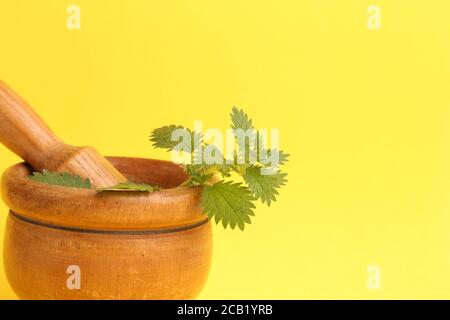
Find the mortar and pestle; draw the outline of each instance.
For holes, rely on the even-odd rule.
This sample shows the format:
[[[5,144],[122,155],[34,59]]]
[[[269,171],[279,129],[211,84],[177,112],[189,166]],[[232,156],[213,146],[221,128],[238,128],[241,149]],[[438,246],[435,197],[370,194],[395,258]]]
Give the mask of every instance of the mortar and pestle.
[[[75,147],[62,143],[26,102],[0,80],[0,142],[23,159],[24,163],[17,164],[4,171],[1,182],[2,198],[10,210],[7,219],[4,240],[4,267],[10,285],[19,298],[26,299],[191,299],[197,296],[205,284],[211,263],[212,245],[211,224],[200,208],[200,187],[177,188],[187,177],[183,169],[172,162],[140,158],[110,157],[106,158],[90,147]],[[98,192],[94,189],[80,189],[44,184],[27,178],[31,173],[44,170],[55,172],[66,172],[88,178],[94,187],[108,187],[127,180],[161,186],[163,190],[152,194],[144,193]],[[72,278],[78,285],[70,286]]]

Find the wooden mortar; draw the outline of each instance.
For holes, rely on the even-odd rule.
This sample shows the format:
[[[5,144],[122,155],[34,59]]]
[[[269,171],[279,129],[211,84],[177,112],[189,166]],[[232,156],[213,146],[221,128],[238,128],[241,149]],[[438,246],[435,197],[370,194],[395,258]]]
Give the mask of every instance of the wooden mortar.
[[[20,298],[27,299],[192,299],[198,295],[206,281],[211,262],[212,246],[211,225],[199,206],[201,188],[174,188],[187,178],[182,168],[170,162],[145,159],[110,157],[109,161],[127,178],[133,181],[156,184],[167,189],[152,194],[142,193],[99,193],[94,190],[70,188],[39,183],[26,178],[33,171],[26,163],[18,164],[8,169],[3,175],[1,183],[2,198],[10,209],[6,226],[4,246],[4,262],[6,274],[11,287]],[[71,266],[79,267],[80,290],[66,285],[70,275]]]

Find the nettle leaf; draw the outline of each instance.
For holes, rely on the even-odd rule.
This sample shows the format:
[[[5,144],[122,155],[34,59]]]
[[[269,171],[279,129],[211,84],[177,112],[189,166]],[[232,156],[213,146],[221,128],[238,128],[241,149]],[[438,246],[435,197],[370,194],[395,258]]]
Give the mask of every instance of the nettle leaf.
[[[262,203],[266,203],[269,207],[272,201],[276,201],[276,197],[278,194],[278,189],[283,186],[287,182],[286,178],[287,174],[279,171],[275,172],[270,175],[264,175],[260,172],[262,167],[258,166],[249,166],[245,171],[243,177],[249,188],[251,192],[254,196],[262,201]]]
[[[169,125],[171,126],[166,126],[153,130],[150,136],[150,140],[153,144],[151,145],[155,148],[167,149],[169,151],[176,147],[182,140],[182,137],[179,138],[179,140],[172,140],[172,135],[174,131],[179,129],[186,130],[191,137],[191,150],[194,150],[194,141],[201,141],[201,136],[198,132],[193,133],[190,129],[184,128],[183,126],[173,125]]]
[[[164,126],[156,129],[152,131],[150,138],[150,140],[153,144],[151,145],[156,148],[161,148],[171,150],[180,142],[178,141],[172,141],[172,134],[175,130],[180,129],[185,129],[184,127],[177,125],[171,125],[167,126]]]
[[[278,151],[279,150],[275,150],[271,152],[279,152],[279,164],[282,165],[286,164],[289,160],[290,154],[287,153],[282,150]]]
[[[192,165],[186,165],[186,172],[190,178],[189,180],[189,184],[187,185],[195,186],[202,185],[204,184],[212,178],[214,174],[214,172],[209,172],[208,168],[204,165],[198,164],[199,165],[194,164]]]
[[[252,121],[249,117],[242,109],[238,109],[237,107],[233,107],[231,114],[232,128],[234,130],[241,129],[245,131],[253,128]]]
[[[290,155],[282,150],[274,149],[267,149],[264,142],[264,138],[258,130],[257,134],[257,138],[256,149],[257,155],[259,162],[265,164],[266,160],[269,160],[274,153],[278,153],[279,162],[278,165],[280,166],[285,164],[288,162]]]
[[[203,163],[198,166],[204,173],[209,174],[220,173],[224,177],[229,176],[231,169],[229,164],[227,164],[227,160],[224,156],[220,149],[216,146],[212,144],[204,144],[203,149],[205,151],[202,155],[202,159],[201,161],[198,159],[198,155],[194,155],[194,163]],[[205,156],[206,149],[209,150],[208,155],[213,158],[206,161]]]
[[[205,185],[202,194],[201,204],[204,211],[210,219],[214,219],[216,223],[222,222],[223,227],[226,228],[229,224],[232,230],[237,226],[242,230],[244,230],[246,224],[251,224],[250,216],[254,216],[253,210],[256,206],[252,203],[255,199],[247,188],[240,183],[233,183],[229,181],[220,181],[211,186]]]
[[[145,192],[152,193],[161,189],[159,187],[141,183],[136,183],[128,181],[129,182],[123,182],[118,184],[114,186],[96,189],[100,192]]]
[[[274,148],[270,149],[265,146],[263,134],[254,128],[252,119],[241,109],[233,107],[231,114],[232,128],[236,135],[234,143],[238,148],[229,156],[233,158],[227,161],[219,149],[210,144],[205,143],[201,134],[187,129],[191,136],[191,164],[184,165],[188,178],[178,187],[202,186],[203,190],[201,200],[201,204],[204,212],[217,223],[221,222],[226,229],[229,225],[233,230],[236,226],[243,230],[247,224],[251,223],[250,217],[254,215],[253,210],[255,206],[253,202],[258,199],[270,206],[271,202],[276,201],[278,189],[285,185],[287,174],[279,172],[279,166],[283,165],[288,161],[289,155],[283,151]],[[173,132],[178,129],[185,129],[181,126],[172,125],[159,128],[153,131],[150,138],[154,147],[172,150],[183,141],[172,141]],[[212,180],[217,181],[218,174],[224,178],[231,178],[236,174],[244,178],[245,184],[232,182],[223,180],[211,185]],[[272,175],[263,175],[260,169],[271,170]],[[278,163],[272,163],[274,154],[279,158]],[[241,132],[245,136],[240,136]]]
[[[91,184],[89,179],[84,179],[77,175],[72,175],[68,173],[58,173],[50,172],[46,170],[41,171],[43,172],[34,172],[31,176],[27,177],[31,180],[51,185],[56,185],[75,188],[86,189],[91,189]]]
[[[278,152],[279,163],[278,165],[280,166],[286,164],[289,160],[290,154],[287,153],[282,150],[270,149],[272,150],[265,150],[261,151],[260,156],[261,162],[264,162],[266,156],[269,160],[270,159],[273,153],[277,153]]]

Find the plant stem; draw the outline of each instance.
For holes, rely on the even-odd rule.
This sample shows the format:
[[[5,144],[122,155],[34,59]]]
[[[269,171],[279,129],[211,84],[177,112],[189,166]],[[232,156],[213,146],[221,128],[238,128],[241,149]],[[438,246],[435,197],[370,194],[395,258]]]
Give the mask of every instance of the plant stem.
[[[183,182],[183,183],[178,186],[179,187],[185,187],[189,186],[191,182],[191,178],[188,178],[188,179]]]

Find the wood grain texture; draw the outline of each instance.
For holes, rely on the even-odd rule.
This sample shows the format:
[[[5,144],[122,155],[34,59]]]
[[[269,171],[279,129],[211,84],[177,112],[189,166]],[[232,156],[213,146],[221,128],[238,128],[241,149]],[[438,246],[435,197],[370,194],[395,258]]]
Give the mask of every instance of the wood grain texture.
[[[28,218],[43,222],[62,226],[93,229],[142,230],[168,228],[194,224],[205,219],[199,204],[201,192],[201,188],[185,188],[167,189],[151,194],[147,193],[99,192],[95,190],[70,188],[40,183],[27,178],[31,171],[27,165],[23,163],[14,166],[6,170],[2,177],[1,186],[2,197],[7,206],[14,211]],[[187,178],[183,169],[177,165],[167,161],[130,158],[113,158],[107,158],[131,180],[159,185],[165,188],[174,188]]]
[[[30,171],[26,164],[19,164],[6,171],[2,178],[2,194],[5,201],[14,211],[8,217],[5,233],[4,254],[5,271],[12,288],[21,298],[28,299],[191,299],[196,297],[206,282],[211,262],[212,246],[211,224],[202,213],[199,206],[199,188],[168,189],[154,194],[125,195],[121,193],[98,194],[92,190],[74,189],[40,184],[25,178]],[[187,177],[178,165],[164,161],[130,158],[109,158],[111,162],[129,178],[139,182],[156,183],[167,188],[174,187]],[[69,265],[78,265],[81,270],[81,290],[69,290],[65,283],[69,276],[66,271]]]
[[[49,228],[25,222],[11,215],[7,219],[4,249],[4,258],[5,270],[9,283],[17,295],[23,299],[193,299],[198,295],[206,282],[211,260],[211,226],[209,222],[188,230],[161,234],[102,234],[75,232]],[[80,267],[81,290],[69,290],[66,284],[67,279],[70,275],[65,272],[72,264]]]
[[[104,157],[91,147],[76,147],[63,143],[51,130],[29,105],[29,104],[3,82],[0,80],[0,142],[27,162],[37,171],[47,170],[57,172],[68,172],[73,174],[77,174],[85,178],[89,178],[92,184],[98,187],[112,186],[118,183],[126,180]]]

